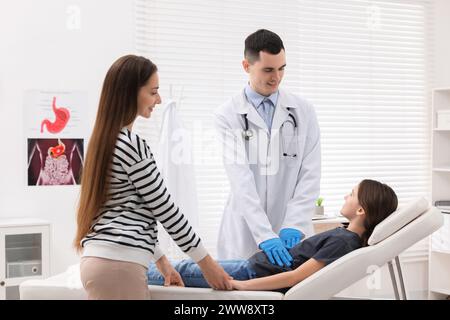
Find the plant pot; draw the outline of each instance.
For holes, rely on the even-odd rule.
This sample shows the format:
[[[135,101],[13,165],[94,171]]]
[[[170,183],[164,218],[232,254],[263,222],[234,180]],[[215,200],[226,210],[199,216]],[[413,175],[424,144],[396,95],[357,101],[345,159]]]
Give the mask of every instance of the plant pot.
[[[314,215],[324,215],[324,206],[316,206],[314,211]]]

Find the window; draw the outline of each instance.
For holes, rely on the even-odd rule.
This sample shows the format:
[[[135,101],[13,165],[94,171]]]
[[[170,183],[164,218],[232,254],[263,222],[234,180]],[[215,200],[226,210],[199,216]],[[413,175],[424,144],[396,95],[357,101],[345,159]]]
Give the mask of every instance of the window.
[[[322,155],[322,171],[321,194],[327,215],[337,214],[343,202],[343,196],[362,178],[380,179],[396,189],[401,204],[419,196],[428,196],[430,183],[429,120],[429,39],[430,27],[429,19],[430,3],[424,0],[371,1],[291,0],[277,2],[262,0],[254,1],[184,0],[136,0],[136,40],[137,52],[153,60],[159,67],[162,98],[183,96],[179,111],[185,125],[192,133],[199,205],[199,232],[209,250],[214,254],[219,225],[229,188],[219,153],[214,149],[215,133],[212,127],[212,111],[245,86],[247,78],[241,66],[245,37],[260,28],[270,29],[281,36],[286,47],[287,65],[283,87],[306,98],[315,105],[321,129]],[[146,134],[154,147],[157,143],[161,110],[157,110],[150,122],[141,122],[140,130]]]

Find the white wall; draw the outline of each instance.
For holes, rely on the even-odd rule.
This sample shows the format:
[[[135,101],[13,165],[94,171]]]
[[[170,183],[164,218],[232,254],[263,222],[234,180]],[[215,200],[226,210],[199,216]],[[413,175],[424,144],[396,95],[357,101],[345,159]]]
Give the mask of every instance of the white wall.
[[[434,15],[435,15],[434,24],[435,31],[434,34],[434,85],[436,87],[450,87],[450,0],[435,0]]]
[[[104,76],[111,63],[120,56],[134,51],[134,1],[80,0],[73,1],[61,0],[16,0],[18,1],[0,1],[0,116],[3,134],[0,161],[1,174],[0,179],[0,218],[11,217],[34,217],[48,220],[52,223],[51,274],[60,272],[79,259],[71,246],[75,230],[75,206],[79,190],[79,186],[37,187],[26,187],[26,138],[23,133],[23,96],[25,91],[30,89],[53,90],[84,90],[88,95],[87,119],[90,129],[95,117],[99,95]],[[80,29],[71,30],[66,24],[72,17],[71,4],[80,8]]]

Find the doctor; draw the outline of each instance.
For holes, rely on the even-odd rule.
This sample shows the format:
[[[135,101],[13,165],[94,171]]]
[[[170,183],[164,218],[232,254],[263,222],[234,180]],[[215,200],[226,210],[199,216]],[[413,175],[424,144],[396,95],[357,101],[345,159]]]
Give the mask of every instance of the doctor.
[[[243,90],[217,109],[215,115],[216,124],[222,144],[225,167],[230,183],[230,193],[223,215],[218,238],[218,259],[247,259],[259,249],[263,250],[271,263],[281,266],[291,266],[292,258],[288,250],[294,246],[304,238],[313,235],[312,218],[315,201],[319,195],[321,168],[320,133],[317,119],[313,106],[301,97],[279,89],[286,65],[285,51],[281,38],[273,32],[262,29],[248,36],[245,42],[243,68],[249,75],[249,81]]]

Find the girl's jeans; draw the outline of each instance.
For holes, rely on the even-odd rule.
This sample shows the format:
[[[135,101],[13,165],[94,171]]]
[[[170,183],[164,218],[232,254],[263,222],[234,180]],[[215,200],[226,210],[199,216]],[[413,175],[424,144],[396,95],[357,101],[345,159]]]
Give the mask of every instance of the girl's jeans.
[[[186,287],[199,287],[206,288],[210,287],[204,278],[200,268],[193,260],[189,259],[190,260],[172,261],[171,262],[177,272],[179,272]],[[228,274],[236,280],[247,280],[256,278],[256,273],[249,268],[249,264],[247,260],[219,260],[218,262]],[[160,273],[155,264],[151,263],[148,269],[148,285],[164,285],[164,278]]]

